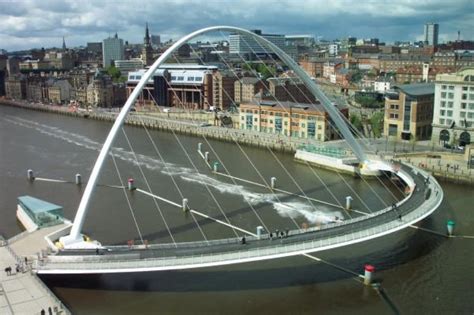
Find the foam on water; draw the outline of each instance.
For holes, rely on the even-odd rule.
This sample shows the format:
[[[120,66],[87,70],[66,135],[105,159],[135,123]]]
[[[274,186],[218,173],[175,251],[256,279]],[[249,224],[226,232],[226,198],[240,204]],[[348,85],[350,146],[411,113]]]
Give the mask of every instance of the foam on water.
[[[223,194],[227,194],[240,196],[247,202],[253,206],[264,203],[271,204],[276,211],[280,216],[294,219],[303,216],[309,223],[320,223],[322,224],[334,221],[336,217],[343,218],[342,213],[323,206],[318,205],[314,207],[308,202],[302,202],[297,199],[283,203],[278,200],[285,195],[270,193],[261,193],[252,191],[241,185],[232,184],[221,181],[213,177],[198,172],[191,168],[178,165],[169,162],[165,162],[143,154],[137,154],[138,163],[132,152],[119,147],[114,147],[112,151],[115,157],[123,161],[144,167],[152,171],[158,171],[163,174],[178,177],[185,181],[195,183],[199,185],[206,185]],[[67,142],[71,144],[92,150],[98,151],[102,148],[102,144],[82,135],[70,132],[54,127],[18,117],[7,116],[4,120],[17,125],[35,130],[41,133]]]

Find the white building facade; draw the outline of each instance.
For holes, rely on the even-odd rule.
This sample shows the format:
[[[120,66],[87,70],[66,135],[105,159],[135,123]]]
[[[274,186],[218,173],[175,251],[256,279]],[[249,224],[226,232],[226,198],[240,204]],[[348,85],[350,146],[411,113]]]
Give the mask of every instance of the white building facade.
[[[235,34],[229,34],[229,53],[234,54],[258,54],[273,53],[267,47],[263,47],[251,37],[247,35]],[[278,47],[284,50],[285,48],[285,36],[276,34],[262,34],[260,30],[256,30],[255,33],[270,41]]]
[[[105,68],[113,64],[113,61],[118,60],[124,60],[124,43],[122,39],[119,39],[116,33],[115,36],[104,39],[102,44],[103,58],[103,67]]]
[[[433,122],[433,132],[432,136],[435,142],[459,146],[469,145],[474,137],[474,67],[470,67],[453,74],[440,74],[436,76],[435,89],[435,96]]]

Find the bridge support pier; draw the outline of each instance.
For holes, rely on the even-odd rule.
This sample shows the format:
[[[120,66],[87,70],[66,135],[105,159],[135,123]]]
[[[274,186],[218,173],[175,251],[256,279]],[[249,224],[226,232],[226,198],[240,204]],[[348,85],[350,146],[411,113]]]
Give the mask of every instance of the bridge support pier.
[[[32,182],[35,179],[33,170],[29,169],[27,171],[27,176],[28,180]]]
[[[187,198],[183,198],[182,203],[182,208],[183,212],[188,212],[189,210],[188,204],[188,200]]]
[[[366,285],[370,285],[372,281],[372,277],[374,272],[375,272],[375,268],[373,265],[367,264],[365,266],[364,280],[364,284]]]
[[[453,220],[448,220],[447,222],[447,226],[448,236],[453,236],[454,229],[455,223]]]
[[[134,184],[134,179],[130,178],[129,180],[128,178],[128,190],[132,191],[136,189],[136,188]]]
[[[264,229],[262,226],[257,226],[256,231],[256,232],[258,239],[261,239],[262,231],[263,233]]]
[[[75,177],[75,181],[76,185],[81,185],[82,183],[82,179],[80,174],[76,174]]]
[[[198,152],[202,152],[202,143],[198,143]]]
[[[271,177],[271,189],[275,189],[276,185],[276,179],[277,181],[276,177]]]
[[[213,165],[213,170],[216,174],[218,171],[219,163],[218,162],[214,162]]]
[[[347,196],[346,199],[346,208],[347,210],[351,210],[352,206],[352,202],[353,198],[351,196]]]
[[[209,153],[207,150],[205,153],[205,161],[208,162],[209,162]]]

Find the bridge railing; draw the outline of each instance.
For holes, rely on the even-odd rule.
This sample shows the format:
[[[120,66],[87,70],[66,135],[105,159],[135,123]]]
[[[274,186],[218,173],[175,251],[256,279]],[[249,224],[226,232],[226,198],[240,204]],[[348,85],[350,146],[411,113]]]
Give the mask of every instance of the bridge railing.
[[[216,265],[224,263],[263,259],[270,256],[281,257],[318,250],[328,249],[337,245],[355,243],[362,240],[366,240],[398,230],[416,222],[430,214],[438,207],[444,197],[441,187],[433,177],[427,177],[431,180],[425,186],[433,192],[427,197],[423,191],[415,197],[422,203],[415,203],[412,208],[407,209],[403,214],[403,220],[400,220],[396,212],[392,211],[386,222],[387,217],[373,214],[370,218],[364,217],[355,218],[353,222],[366,220],[364,224],[344,226],[346,233],[338,235],[331,235],[329,226],[327,235],[318,239],[307,240],[291,243],[291,237],[269,241],[270,246],[247,248],[243,245],[240,249],[223,252],[175,257],[157,257],[145,259],[121,260],[93,262],[54,262],[55,255],[51,257],[50,263],[38,267],[38,269],[62,269],[89,270],[95,268],[99,270],[129,268],[168,268],[195,265]],[[388,208],[380,211],[386,213],[392,209]],[[424,177],[428,174],[419,173]],[[251,237],[247,241],[252,242]],[[336,225],[343,226],[337,223]]]

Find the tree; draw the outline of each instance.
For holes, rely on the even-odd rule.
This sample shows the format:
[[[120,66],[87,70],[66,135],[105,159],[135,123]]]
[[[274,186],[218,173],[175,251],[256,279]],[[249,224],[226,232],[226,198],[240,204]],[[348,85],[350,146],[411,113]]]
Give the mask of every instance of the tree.
[[[362,121],[360,116],[356,114],[351,114],[350,117],[350,121],[353,126],[358,130],[362,130]]]
[[[119,69],[118,69],[114,66],[110,66],[106,68],[107,74],[111,76],[112,80],[115,82],[124,82],[122,81],[121,80],[121,73]]]
[[[372,131],[374,135],[375,138],[379,138],[381,135],[383,130],[384,114],[383,112],[379,111],[376,112],[371,115],[370,119],[370,123],[372,127]]]

